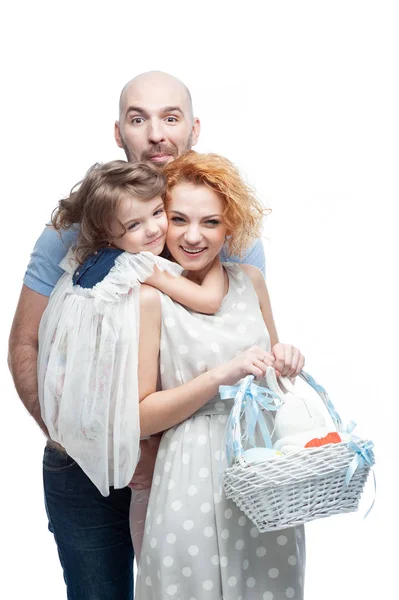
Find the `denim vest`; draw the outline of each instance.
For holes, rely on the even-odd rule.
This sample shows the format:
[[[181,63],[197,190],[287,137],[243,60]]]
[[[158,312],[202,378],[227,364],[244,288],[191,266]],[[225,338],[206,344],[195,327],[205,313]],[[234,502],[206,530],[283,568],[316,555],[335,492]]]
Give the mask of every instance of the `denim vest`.
[[[110,248],[106,247],[99,250],[87,258],[84,263],[77,268],[73,276],[73,284],[81,286],[83,288],[91,288],[104,279],[114,265],[117,257],[125,251],[115,248]]]

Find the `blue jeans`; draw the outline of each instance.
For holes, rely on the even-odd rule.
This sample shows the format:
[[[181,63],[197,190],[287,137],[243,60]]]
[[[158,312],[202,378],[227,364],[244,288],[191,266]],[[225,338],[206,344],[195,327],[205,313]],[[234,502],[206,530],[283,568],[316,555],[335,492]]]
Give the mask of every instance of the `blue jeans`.
[[[115,490],[111,488],[109,497],[103,497],[94,485],[72,458],[52,447],[46,445],[43,461],[43,473],[45,504],[49,522],[49,530],[54,534],[67,588],[67,600],[133,600],[133,550],[129,525],[129,511],[131,491],[127,488]]]

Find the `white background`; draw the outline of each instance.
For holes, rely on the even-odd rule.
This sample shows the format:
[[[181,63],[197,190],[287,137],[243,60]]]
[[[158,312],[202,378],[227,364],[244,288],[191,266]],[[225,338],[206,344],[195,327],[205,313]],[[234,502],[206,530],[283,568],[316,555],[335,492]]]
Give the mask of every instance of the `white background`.
[[[218,152],[235,161],[273,211],[266,224],[267,278],[281,340],[297,344],[307,357],[307,370],[326,387],[343,418],[356,420],[359,432],[374,440],[376,451],[377,500],[367,520],[361,518],[373,498],[373,483],[368,484],[360,514],[334,517],[308,525],[306,600],[389,599],[398,597],[398,501],[395,495],[397,472],[398,402],[397,244],[399,130],[398,59],[399,54],[397,2],[383,1],[262,1],[163,2],[15,1],[2,11],[0,39],[2,63],[1,126],[2,253],[1,370],[2,394],[1,473],[1,560],[0,595],[4,598],[64,599],[64,586],[53,537],[48,531],[42,497],[41,462],[44,439],[18,399],[6,367],[6,341],[31,248],[55,205],[84,174],[91,163],[124,157],[112,139],[120,89],[132,76],[150,69],[161,69],[180,77],[191,88],[195,111],[204,125],[197,150]]]

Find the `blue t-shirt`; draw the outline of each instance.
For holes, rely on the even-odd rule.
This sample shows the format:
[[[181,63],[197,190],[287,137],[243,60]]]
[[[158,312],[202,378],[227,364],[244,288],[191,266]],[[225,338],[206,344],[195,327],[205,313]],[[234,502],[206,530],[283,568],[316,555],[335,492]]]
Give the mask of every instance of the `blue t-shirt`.
[[[59,266],[59,264],[71,246],[76,242],[78,234],[78,228],[74,227],[60,234],[51,227],[46,227],[36,243],[24,277],[24,284],[34,291],[46,296],[50,295],[55,285],[64,272]],[[225,261],[251,264],[257,267],[265,274],[265,257],[263,244],[261,240],[257,239],[252,247],[242,257],[228,256],[224,247],[221,252],[221,261]],[[103,276],[108,272],[120,251],[116,254],[100,252],[102,257],[100,263],[96,262],[101,257],[94,255],[85,262],[82,271],[93,264],[98,264],[92,272],[96,281],[89,279],[89,272],[84,279],[84,287],[90,287],[100,281],[98,269],[101,268],[101,272],[105,269]],[[114,261],[109,265],[106,261]]]

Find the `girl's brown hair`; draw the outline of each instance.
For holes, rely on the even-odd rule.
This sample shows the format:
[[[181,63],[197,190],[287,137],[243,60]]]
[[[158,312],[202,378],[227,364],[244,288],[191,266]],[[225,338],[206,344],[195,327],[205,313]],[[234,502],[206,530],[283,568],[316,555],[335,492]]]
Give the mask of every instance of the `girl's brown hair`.
[[[166,187],[166,181],[164,176],[144,163],[133,164],[122,160],[116,160],[104,164],[96,163],[88,171],[84,179],[73,187],[68,198],[60,200],[57,208],[53,211],[51,222],[54,228],[58,231],[68,229],[77,223],[80,229],[76,249],[76,256],[79,262],[83,263],[86,258],[100,248],[108,245],[113,236],[111,228],[117,210],[124,194],[129,194],[144,200],[150,199],[164,194]],[[124,226],[120,223],[123,235]]]
[[[167,165],[164,171],[167,181],[167,188],[165,194],[165,206],[167,211],[170,200],[170,192],[177,183],[188,182],[197,185],[206,185],[219,194],[225,202],[225,208],[223,216],[228,232],[227,247],[228,253],[242,256],[245,250],[250,247],[254,239],[261,236],[263,217],[271,211],[263,207],[252,189],[243,179],[235,165],[225,158],[216,154],[202,154],[191,151]]]

